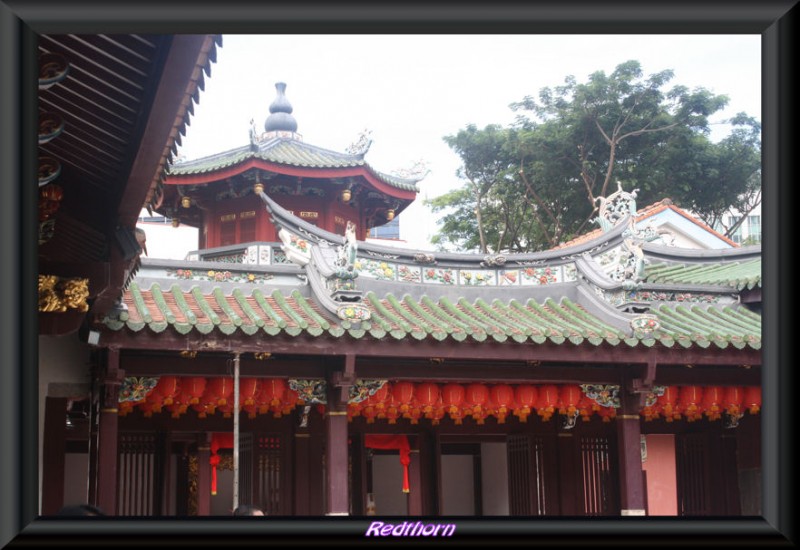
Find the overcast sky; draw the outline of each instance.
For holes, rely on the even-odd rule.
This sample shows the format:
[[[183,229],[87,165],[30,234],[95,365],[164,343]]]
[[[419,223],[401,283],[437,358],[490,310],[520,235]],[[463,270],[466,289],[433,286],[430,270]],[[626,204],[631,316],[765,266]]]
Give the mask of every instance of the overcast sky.
[[[275,96],[275,82],[283,82],[304,142],[343,152],[364,128],[372,131],[373,144],[365,160],[382,173],[412,166],[417,159],[426,161],[431,171],[420,184],[420,198],[400,216],[401,235],[410,245],[428,249],[427,240],[435,231],[435,219],[421,204],[423,197],[433,198],[459,185],[455,174],[460,160],[441,139],[469,125],[510,124],[516,115],[508,105],[549,86],[559,86],[569,74],[584,82],[593,71],[612,72],[618,64],[633,59],[640,61],[645,75],[671,68],[676,74],[671,84],[705,88],[730,98],[729,107],[711,120],[717,122],[743,111],[761,120],[761,36],[757,35],[368,35],[267,35],[261,36],[225,35],[179,152],[190,160],[247,144],[250,118],[261,132]],[[711,139],[725,137],[726,126],[716,125]]]

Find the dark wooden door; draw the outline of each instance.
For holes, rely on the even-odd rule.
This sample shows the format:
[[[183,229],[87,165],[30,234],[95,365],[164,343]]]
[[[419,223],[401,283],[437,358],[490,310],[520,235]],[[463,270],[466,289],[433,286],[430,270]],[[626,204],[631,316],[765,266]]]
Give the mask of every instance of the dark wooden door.
[[[615,442],[608,435],[582,435],[577,438],[580,470],[578,473],[579,479],[578,485],[582,502],[582,510],[584,516],[612,516],[620,514],[619,500],[618,461]]]
[[[709,443],[708,434],[704,433],[689,433],[676,436],[676,465],[678,512],[678,516],[706,516],[712,514],[712,509],[710,479]]]
[[[163,506],[165,491],[165,479],[167,460],[167,439],[164,433],[125,433],[119,435],[118,450],[118,466],[117,515],[146,516],[155,516],[164,514]]]
[[[252,441],[254,448],[251,454],[253,478],[253,503],[258,506],[268,515],[288,515],[292,513],[291,488],[289,484],[291,477],[289,466],[289,456],[284,435],[277,433],[263,433],[256,435]]]
[[[516,516],[536,516],[554,514],[558,511],[556,486],[557,476],[554,462],[556,450],[552,442],[552,438],[528,434],[511,434],[507,439],[509,498],[509,514]]]

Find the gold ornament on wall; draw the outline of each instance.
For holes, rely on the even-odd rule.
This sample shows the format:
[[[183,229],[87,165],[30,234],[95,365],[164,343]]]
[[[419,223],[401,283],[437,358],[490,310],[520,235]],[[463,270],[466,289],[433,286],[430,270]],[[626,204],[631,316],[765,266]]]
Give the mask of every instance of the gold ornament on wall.
[[[54,275],[38,275],[38,289],[39,295],[38,308],[40,312],[65,312],[69,309],[75,309],[82,312],[88,311],[88,305],[86,301],[89,295],[88,284],[88,279],[76,278],[67,278],[63,279]]]

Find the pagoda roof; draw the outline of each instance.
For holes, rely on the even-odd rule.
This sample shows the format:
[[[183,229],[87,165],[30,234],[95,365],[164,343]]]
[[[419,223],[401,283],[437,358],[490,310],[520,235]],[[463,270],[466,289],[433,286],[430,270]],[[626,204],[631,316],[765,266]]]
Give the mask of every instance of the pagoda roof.
[[[248,145],[195,160],[179,162],[170,167],[167,178],[175,178],[167,183],[179,184],[188,176],[195,176],[190,183],[202,183],[216,181],[218,177],[217,173],[237,167],[249,168],[248,161],[262,161],[269,164],[269,169],[282,174],[282,168],[308,170],[308,177],[314,177],[314,171],[327,170],[325,171],[357,168],[366,177],[372,176],[381,182],[401,191],[418,193],[419,189],[416,183],[423,178],[404,178],[377,171],[366,162],[363,154],[355,154],[341,153],[308,144],[293,137],[287,137],[279,134],[263,140],[255,145]],[[319,177],[329,177],[333,175],[326,172]],[[351,169],[346,175],[354,175]],[[196,176],[211,176],[206,178],[200,178]]]

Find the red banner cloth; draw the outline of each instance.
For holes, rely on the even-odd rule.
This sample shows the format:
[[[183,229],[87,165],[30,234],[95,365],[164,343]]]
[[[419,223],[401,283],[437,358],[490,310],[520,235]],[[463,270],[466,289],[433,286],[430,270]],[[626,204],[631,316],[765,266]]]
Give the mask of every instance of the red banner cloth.
[[[406,435],[377,435],[371,434],[365,436],[365,447],[370,448],[386,450],[399,450],[400,456],[400,461],[403,467],[403,493],[409,493],[408,465],[410,464],[410,446]]]
[[[211,475],[211,495],[217,495],[217,466],[221,460],[216,451],[222,448],[233,448],[233,433],[213,433],[210,447],[211,455],[209,461],[212,468]]]

